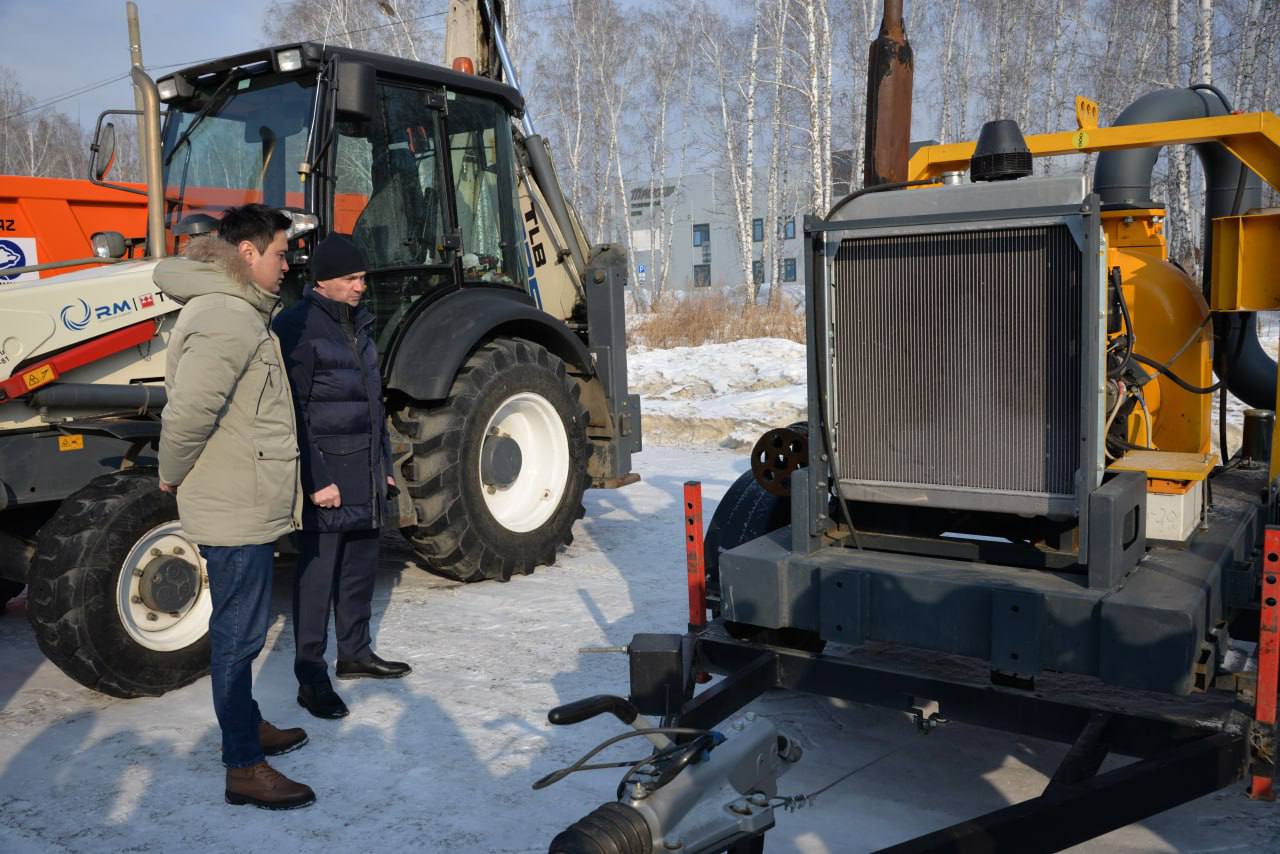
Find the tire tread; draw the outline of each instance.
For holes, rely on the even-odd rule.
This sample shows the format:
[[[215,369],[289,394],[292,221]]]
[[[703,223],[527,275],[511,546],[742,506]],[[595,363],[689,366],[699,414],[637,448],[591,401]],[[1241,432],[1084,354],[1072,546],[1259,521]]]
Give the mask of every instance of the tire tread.
[[[570,522],[552,545],[529,555],[504,554],[502,550],[484,541],[467,512],[461,489],[464,463],[461,448],[467,425],[467,418],[487,386],[505,372],[532,365],[547,372],[560,384],[576,411],[576,425],[570,428],[572,481],[587,486],[586,460],[591,448],[586,436],[588,414],[581,404],[579,387],[569,378],[564,362],[540,345],[520,339],[498,338],[479,347],[458,371],[446,402],[434,408],[407,407],[391,414],[397,430],[413,441],[414,453],[401,473],[418,512],[418,524],[402,532],[435,573],[464,583],[485,580],[507,581],[515,575],[530,575],[538,565],[554,564],[558,545],[572,543],[572,522],[585,514],[579,490]]]

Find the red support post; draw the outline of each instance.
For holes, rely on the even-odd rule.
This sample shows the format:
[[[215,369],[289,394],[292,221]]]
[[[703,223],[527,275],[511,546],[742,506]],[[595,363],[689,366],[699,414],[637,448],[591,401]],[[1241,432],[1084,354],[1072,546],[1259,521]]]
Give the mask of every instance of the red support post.
[[[1267,526],[1264,537],[1259,636],[1257,652],[1257,671],[1255,719],[1260,729],[1270,732],[1274,731],[1277,719],[1278,688],[1280,684],[1280,526]],[[1274,800],[1274,764],[1270,773],[1265,775],[1254,773],[1249,790],[1249,797],[1256,800]],[[1268,740],[1274,750],[1275,742]],[[1274,763],[1274,755],[1268,758]]]
[[[697,481],[689,481],[684,483],[684,520],[689,608],[689,629],[696,632],[706,626],[706,581],[704,559],[701,484]]]

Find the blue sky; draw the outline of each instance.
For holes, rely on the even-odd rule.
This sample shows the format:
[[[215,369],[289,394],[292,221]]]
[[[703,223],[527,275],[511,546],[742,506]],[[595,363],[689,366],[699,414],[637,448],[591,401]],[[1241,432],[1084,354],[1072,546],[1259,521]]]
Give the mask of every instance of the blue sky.
[[[38,103],[129,71],[128,33],[123,0],[0,0],[0,40],[4,45],[0,65]],[[220,0],[216,3],[188,4],[164,0],[135,0],[139,9],[144,63],[154,76],[159,65],[187,65],[199,60],[253,49],[267,42],[261,28],[267,3],[262,0]],[[133,95],[126,80],[60,102],[55,107],[90,128],[100,111],[109,107],[133,108]]]

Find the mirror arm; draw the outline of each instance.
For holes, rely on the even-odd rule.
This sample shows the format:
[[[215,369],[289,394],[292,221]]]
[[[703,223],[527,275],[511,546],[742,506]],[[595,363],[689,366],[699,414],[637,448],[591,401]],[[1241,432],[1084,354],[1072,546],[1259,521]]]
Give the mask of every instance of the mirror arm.
[[[105,181],[97,177],[95,169],[103,121],[108,115],[125,115],[142,116],[141,110],[128,110],[114,109],[104,111],[98,116],[93,137],[90,146],[91,155],[89,159],[87,170],[87,178],[91,184],[108,189],[145,196],[147,195],[147,191],[129,187]]]

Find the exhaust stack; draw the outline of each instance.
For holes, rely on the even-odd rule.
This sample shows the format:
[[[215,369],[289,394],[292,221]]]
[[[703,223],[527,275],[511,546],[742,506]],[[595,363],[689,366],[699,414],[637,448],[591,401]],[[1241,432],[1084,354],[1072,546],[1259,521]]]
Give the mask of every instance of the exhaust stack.
[[[913,53],[905,34],[902,0],[886,0],[878,38],[870,45],[868,71],[864,176],[864,187],[906,181],[909,156],[913,78]]]

